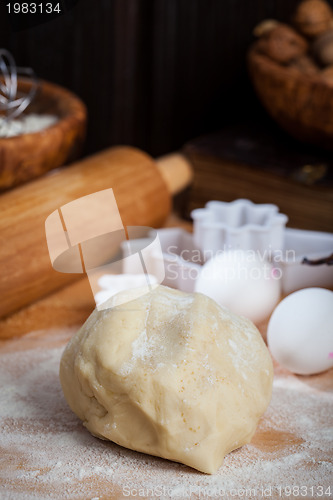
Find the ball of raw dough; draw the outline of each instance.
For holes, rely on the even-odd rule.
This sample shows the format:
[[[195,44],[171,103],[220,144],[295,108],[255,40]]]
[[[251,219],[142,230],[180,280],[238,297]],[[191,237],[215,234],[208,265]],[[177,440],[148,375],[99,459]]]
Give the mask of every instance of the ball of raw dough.
[[[286,297],[275,309],[268,324],[267,339],[270,350],[275,359],[284,367],[297,374],[308,375],[321,372],[333,367],[333,292],[327,289],[315,288],[307,288],[293,293]]]
[[[236,316],[204,295],[184,293],[158,285],[153,291],[119,306],[115,305],[117,296],[110,299],[110,308],[99,312],[95,310],[80,330],[70,341],[62,357],[60,369],[60,378],[66,400],[92,434],[103,439],[108,439],[128,448],[181,462],[206,473],[214,473],[220,466],[226,454],[251,440],[259,420],[270,402],[273,375],[271,358],[259,332],[249,320]],[[117,295],[123,301],[125,291]]]

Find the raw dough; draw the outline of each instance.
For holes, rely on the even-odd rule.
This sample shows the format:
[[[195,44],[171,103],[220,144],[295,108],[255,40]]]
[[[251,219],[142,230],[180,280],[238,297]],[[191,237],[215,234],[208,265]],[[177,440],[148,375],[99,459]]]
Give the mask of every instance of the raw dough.
[[[119,306],[115,305],[118,297],[124,302],[124,291],[110,299],[110,308],[99,312],[95,310],[80,330],[70,341],[62,357],[60,369],[60,379],[67,402],[93,435],[109,440],[131,449],[181,462],[206,473],[214,473],[221,465],[226,454],[251,440],[258,422],[270,402],[273,374],[271,358],[259,332],[249,320],[236,316],[205,295],[184,293],[158,285],[153,291]]]

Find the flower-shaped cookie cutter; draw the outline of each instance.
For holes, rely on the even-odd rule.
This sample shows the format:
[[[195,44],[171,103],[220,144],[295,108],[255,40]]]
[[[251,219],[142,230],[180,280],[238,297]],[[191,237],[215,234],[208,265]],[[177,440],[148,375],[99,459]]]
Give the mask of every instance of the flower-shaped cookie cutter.
[[[194,242],[203,253],[206,261],[218,252],[229,249],[253,250],[268,258],[277,251],[281,251],[284,246],[284,240],[285,228],[288,218],[285,214],[279,213],[279,208],[273,204],[257,204],[245,199],[239,199],[232,202],[211,201],[206,204],[205,208],[193,210],[191,214],[194,222]]]

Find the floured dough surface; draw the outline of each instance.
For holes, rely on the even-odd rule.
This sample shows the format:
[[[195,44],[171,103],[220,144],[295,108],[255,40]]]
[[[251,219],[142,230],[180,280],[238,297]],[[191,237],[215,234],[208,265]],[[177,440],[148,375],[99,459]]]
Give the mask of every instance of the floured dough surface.
[[[250,441],[260,418],[270,402],[273,374],[271,358],[259,332],[250,321],[234,315],[202,294],[187,294],[158,285],[153,291],[119,306],[111,299],[110,308],[99,312],[95,310],[80,330],[70,341],[62,357],[60,368],[60,379],[67,402],[91,433],[131,449],[181,462],[206,473],[214,473],[221,465],[226,454]]]

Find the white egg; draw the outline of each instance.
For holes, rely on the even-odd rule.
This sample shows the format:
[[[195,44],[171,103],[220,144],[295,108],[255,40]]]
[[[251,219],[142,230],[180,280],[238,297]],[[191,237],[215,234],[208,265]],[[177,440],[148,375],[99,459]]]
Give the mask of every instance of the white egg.
[[[229,250],[219,253],[204,264],[195,285],[195,291],[206,294],[220,304],[239,314],[247,317],[257,324],[269,316],[280,298],[281,289],[279,271],[253,251]]]
[[[321,372],[333,366],[333,292],[327,289],[315,288],[308,288],[293,293],[285,298],[275,309],[270,319],[267,334],[268,345],[273,356],[282,366],[297,374],[307,375]]]

